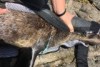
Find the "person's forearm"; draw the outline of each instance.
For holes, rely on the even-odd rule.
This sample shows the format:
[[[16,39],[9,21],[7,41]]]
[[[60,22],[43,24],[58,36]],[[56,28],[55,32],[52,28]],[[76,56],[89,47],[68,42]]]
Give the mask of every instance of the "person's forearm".
[[[70,13],[66,11],[66,4],[65,0],[51,0],[52,2],[52,6],[54,11],[56,15],[59,15],[57,16],[61,18],[61,20],[63,20],[66,25],[67,27],[68,25],[68,27],[70,31],[70,32],[74,32],[74,29],[71,23],[71,21],[74,16],[75,15],[73,15]]]
[[[65,0],[51,0],[52,2],[54,12],[58,14],[62,14],[65,10],[66,5],[65,4]]]

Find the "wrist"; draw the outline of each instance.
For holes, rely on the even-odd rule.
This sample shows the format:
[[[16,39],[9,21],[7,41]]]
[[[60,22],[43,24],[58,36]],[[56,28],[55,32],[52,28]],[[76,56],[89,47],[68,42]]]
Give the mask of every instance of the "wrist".
[[[59,17],[63,16],[66,12],[66,8],[62,13],[60,12],[55,14],[58,16]]]
[[[62,16],[60,16],[61,20],[63,20],[66,25],[67,27],[68,25],[68,27],[70,31],[70,32],[74,32],[74,28],[71,21],[73,20],[71,19],[75,16],[71,14],[72,13],[67,12]]]

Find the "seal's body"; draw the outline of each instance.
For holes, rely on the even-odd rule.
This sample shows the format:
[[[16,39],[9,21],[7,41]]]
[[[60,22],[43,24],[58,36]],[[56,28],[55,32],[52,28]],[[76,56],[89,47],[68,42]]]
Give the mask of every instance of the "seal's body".
[[[18,47],[21,48],[30,48],[31,46],[32,50],[32,55],[31,53],[32,57],[30,62],[30,66],[28,67],[32,67],[34,64],[35,60],[37,56],[45,47],[48,42],[49,42],[49,43],[51,46],[54,45],[52,46],[57,45],[62,45],[62,44],[67,42],[71,40],[80,40],[87,43],[92,44],[100,44],[100,39],[95,37],[91,38],[90,38],[86,36],[81,36],[83,35],[73,33],[72,35],[72,33],[70,34],[67,32],[66,32],[59,30],[53,26],[45,22],[45,21],[35,14],[24,12],[12,10],[9,10],[11,11],[5,14],[0,15],[0,40],[6,41],[5,42]]]
[[[69,36],[68,32],[64,32],[56,29],[56,28],[49,24],[45,22],[45,21],[35,14],[23,12],[20,11],[10,10],[10,12],[5,14],[0,15],[0,39],[4,40],[6,42],[18,47],[33,47],[37,42],[38,41],[41,39],[45,42],[51,37],[51,42],[53,45],[56,44],[60,44],[66,42],[70,40],[73,40],[78,39],[84,41],[89,41],[89,43],[92,39],[92,42],[99,43],[100,43],[99,39],[97,38],[92,38],[90,39],[89,37],[83,36],[79,34],[70,34]]]

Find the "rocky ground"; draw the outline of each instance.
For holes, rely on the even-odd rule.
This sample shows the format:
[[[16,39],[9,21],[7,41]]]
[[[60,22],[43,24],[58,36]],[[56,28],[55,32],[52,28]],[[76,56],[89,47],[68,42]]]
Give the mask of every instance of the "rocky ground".
[[[75,67],[75,59],[73,62],[74,56],[74,46],[73,48],[67,49],[61,49],[61,50],[57,52],[51,53],[44,55],[39,55],[36,61],[35,66],[36,67]],[[73,14],[75,14],[80,17],[90,21],[95,21],[99,23],[100,23],[100,1],[98,0],[75,0],[73,1],[73,0],[69,2],[71,3],[68,3],[67,7],[68,11],[69,11]],[[89,49],[88,59],[89,67],[100,67],[100,55],[99,51],[100,53],[99,45],[97,46],[90,46]]]
[[[42,55],[38,56],[35,64],[35,67],[75,67],[74,51],[74,48],[69,48],[71,49],[62,49],[59,51],[54,53],[50,53],[45,55]],[[95,45],[94,47],[90,47],[89,50],[88,59],[89,67],[99,67],[100,65],[100,55],[99,51],[100,51],[99,49],[96,49]],[[74,62],[73,60],[74,58]]]

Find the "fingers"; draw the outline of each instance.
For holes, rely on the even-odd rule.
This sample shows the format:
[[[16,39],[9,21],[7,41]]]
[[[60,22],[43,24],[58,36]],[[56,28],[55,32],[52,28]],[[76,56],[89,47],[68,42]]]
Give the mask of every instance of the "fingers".
[[[4,14],[9,12],[9,10],[7,9],[0,8],[0,14]]]

